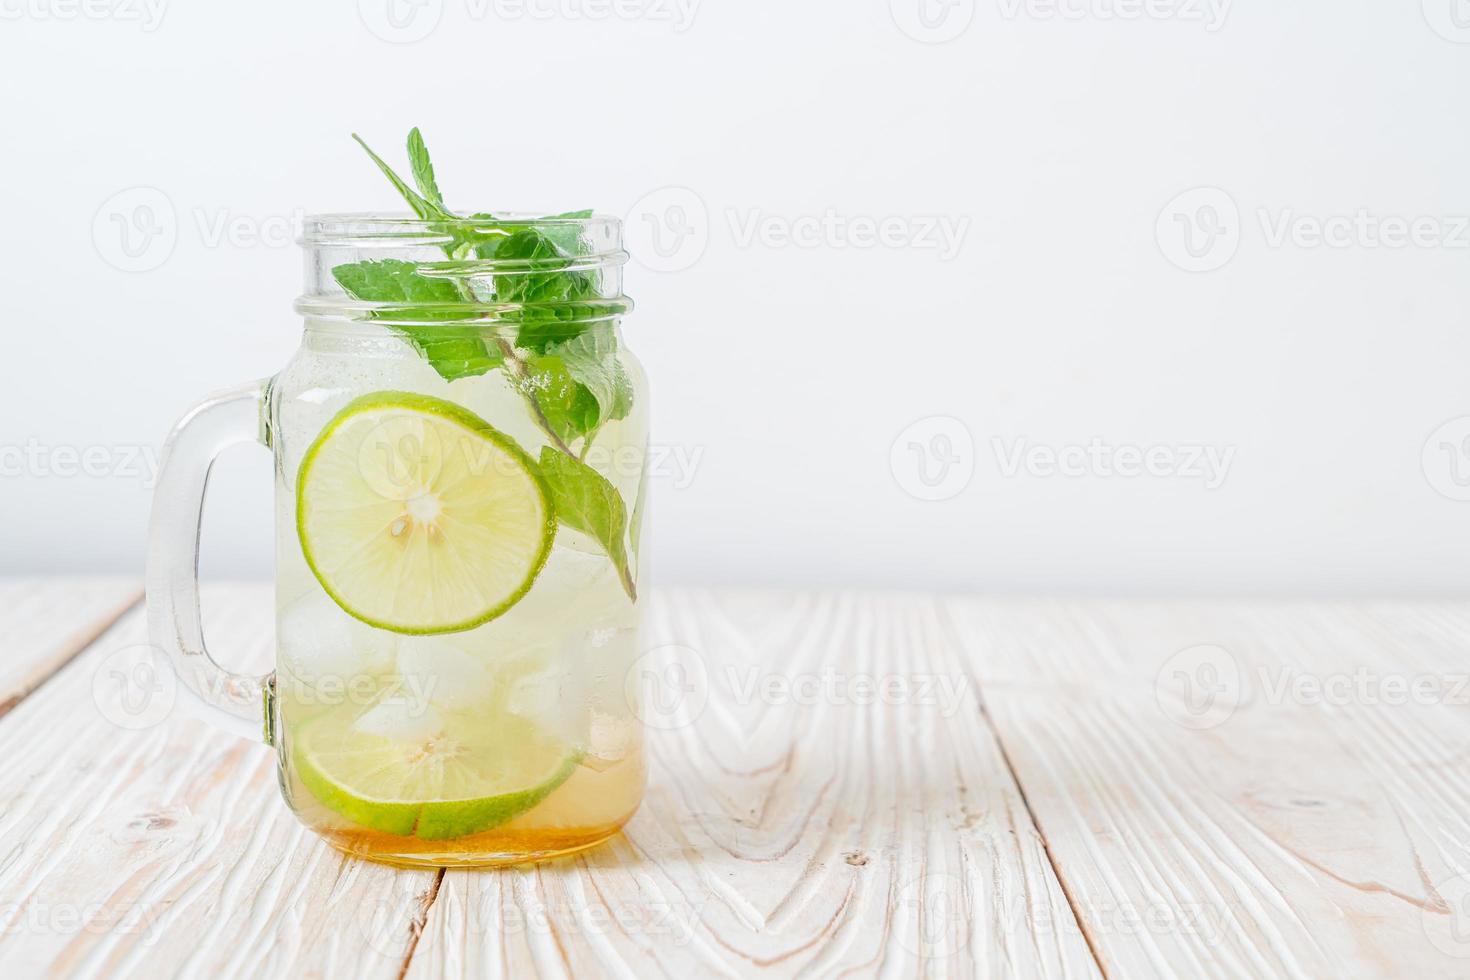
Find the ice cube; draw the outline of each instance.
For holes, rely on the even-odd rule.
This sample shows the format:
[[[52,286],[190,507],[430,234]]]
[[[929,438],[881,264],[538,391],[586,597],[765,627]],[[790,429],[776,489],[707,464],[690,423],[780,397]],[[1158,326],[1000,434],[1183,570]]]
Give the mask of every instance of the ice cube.
[[[597,771],[604,771],[628,756],[638,745],[640,735],[636,723],[629,719],[594,711],[591,719],[586,751],[583,758],[583,764]]]
[[[550,651],[547,657],[539,662],[522,661],[505,673],[507,710],[574,745],[584,745],[586,740],[588,705],[585,683],[586,676],[581,659],[571,650]]]
[[[358,733],[386,738],[396,741],[410,742],[427,739],[441,732],[443,728],[443,716],[431,706],[412,704],[406,701],[390,701],[374,705],[354,721],[353,728]]]
[[[394,634],[371,627],[350,616],[323,593],[316,591],[306,595],[287,606],[279,615],[277,643],[281,665],[298,680],[311,684],[327,680],[336,685],[348,686],[361,676],[375,676],[392,669],[396,652],[396,638]]]
[[[563,527],[558,529],[557,542],[528,595],[506,615],[518,612],[525,618],[551,618],[561,630],[581,632],[605,621],[633,618],[633,607],[610,559],[595,542],[586,536]]]
[[[406,637],[400,638],[396,670],[407,690],[441,708],[452,711],[470,708],[491,708],[496,697],[498,685],[496,675],[483,658],[466,651],[458,637]]]

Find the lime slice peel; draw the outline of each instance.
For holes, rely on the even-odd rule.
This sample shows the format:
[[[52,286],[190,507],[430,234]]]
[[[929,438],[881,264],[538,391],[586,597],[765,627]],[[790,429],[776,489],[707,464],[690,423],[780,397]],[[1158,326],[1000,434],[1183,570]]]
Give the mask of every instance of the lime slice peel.
[[[436,634],[466,631],[498,617],[526,595],[548,558],[557,528],[549,491],[533,460],[509,437],[478,416],[449,401],[407,392],[385,391],[362,396],[345,406],[323,429],[304,456],[297,475],[296,521],[304,558],[326,593],[346,612],[369,625],[403,634]]]
[[[455,713],[430,734],[408,738],[393,738],[361,732],[343,715],[327,715],[302,727],[293,754],[301,782],[318,801],[359,827],[426,840],[449,840],[488,831],[535,807],[572,775],[580,761],[579,753],[537,731],[529,722],[511,718],[494,725],[474,713]]]

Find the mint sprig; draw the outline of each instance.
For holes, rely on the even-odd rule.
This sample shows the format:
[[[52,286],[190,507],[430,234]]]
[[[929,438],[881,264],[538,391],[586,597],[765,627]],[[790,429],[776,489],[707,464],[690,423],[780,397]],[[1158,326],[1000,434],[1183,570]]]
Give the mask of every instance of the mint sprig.
[[[626,504],[616,488],[583,460],[602,425],[628,416],[633,404],[633,388],[619,357],[616,333],[608,319],[625,309],[619,302],[602,299],[595,274],[576,268],[576,257],[584,248],[577,224],[557,224],[550,219],[587,219],[592,211],[567,212],[536,221],[504,221],[487,212],[463,218],[447,209],[424,138],[416,126],[408,135],[407,150],[414,187],[402,178],[356,134],[352,135],[419,218],[443,233],[447,263],[416,263],[391,259],[342,264],[331,271],[348,296],[382,305],[367,315],[403,334],[439,375],[449,382],[502,369],[521,394],[532,417],[550,443],[541,452],[540,468],[550,490],[558,522],[593,537],[608,554],[630,599],[637,597],[626,545],[629,530]],[[491,299],[477,294],[466,277],[453,275],[457,264],[468,259],[491,260],[505,264],[492,274],[493,301],[500,306],[500,320],[516,326],[515,340],[486,336],[464,321],[481,316],[475,307]]]
[[[417,216],[422,220],[435,220],[454,219],[441,205],[427,200],[406,183],[394,170],[371,149],[361,137],[354,133],[351,137],[359,143],[379,169],[390,181],[404,198]],[[427,162],[427,151],[425,147],[422,151]],[[422,146],[422,138],[419,141]]]

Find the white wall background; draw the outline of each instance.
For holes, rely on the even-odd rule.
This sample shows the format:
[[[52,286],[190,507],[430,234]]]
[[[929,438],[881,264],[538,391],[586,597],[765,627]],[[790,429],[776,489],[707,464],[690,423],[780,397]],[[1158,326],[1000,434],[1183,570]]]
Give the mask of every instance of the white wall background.
[[[347,136],[355,129],[397,161],[409,126],[425,129],[450,201],[466,209],[584,208],[672,222],[670,186],[692,190],[691,237],[666,274],[634,266],[628,289],[641,305],[625,329],[656,383],[655,442],[700,458],[692,480],[660,479],[649,512],[660,581],[1130,592],[1464,592],[1470,565],[1470,458],[1464,444],[1470,399],[1470,214],[1470,7],[1462,0],[1176,1],[1096,0],[1030,0],[926,0],[932,31],[915,18],[917,0],[701,0],[686,25],[663,18],[666,2],[618,0],[622,15],[596,21],[573,0],[488,1],[394,0],[415,43],[389,43],[385,1],[224,4],[187,0],[0,0],[4,340],[0,414],[0,571],[139,570],[149,498],[132,447],[155,451],[172,420],[202,393],[277,370],[297,343],[298,247],[219,234],[219,221],[271,237],[295,212],[397,207],[392,191]],[[271,561],[266,454],[244,448],[221,466],[205,540],[211,574],[266,575]],[[1218,488],[1193,475],[1045,475],[1044,466],[1005,467],[1016,444],[1061,451],[1097,438],[1104,447],[1209,447],[1234,454]],[[953,257],[925,247],[792,246],[741,238],[752,216],[777,229],[830,211],[844,222],[897,217],[906,235],[932,215],[969,225]],[[175,213],[176,245],[154,269],[121,272],[114,212],[130,216],[135,186],[157,188]],[[1311,243],[1311,221],[1368,214],[1336,247]],[[1387,248],[1395,223],[1421,218],[1418,243]],[[1194,222],[1202,272],[1193,272],[1176,212]],[[68,451],[94,448],[91,474],[66,475]]]

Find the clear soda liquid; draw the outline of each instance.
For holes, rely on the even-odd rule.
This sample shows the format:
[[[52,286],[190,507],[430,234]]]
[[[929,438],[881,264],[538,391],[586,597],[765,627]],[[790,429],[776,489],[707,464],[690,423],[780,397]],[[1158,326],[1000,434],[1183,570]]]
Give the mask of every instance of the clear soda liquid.
[[[630,598],[608,556],[593,539],[560,526],[549,558],[525,595],[498,618],[464,632],[418,637],[375,628],[345,612],[325,591],[304,558],[296,527],[296,474],[307,448],[331,419],[352,399],[377,391],[405,391],[452,401],[484,419],[536,456],[546,441],[512,382],[498,372],[446,383],[408,344],[385,330],[358,325],[349,333],[308,330],[306,344],[272,389],[272,439],[277,449],[277,667],[274,723],[284,795],[299,818],[338,849],[391,864],[442,866],[512,863],[580,850],[613,835],[639,805],[646,776],[641,728],[626,677],[641,651],[639,602]],[[493,727],[504,720],[564,753],[573,769],[544,798],[508,819],[456,838],[391,832],[356,822],[330,793],[314,793],[302,775],[297,746],[300,731],[323,720],[337,730],[415,739],[432,732],[436,718],[456,713]],[[604,425],[585,459],[622,493],[631,514],[644,476],[647,400],[639,397],[629,418]],[[624,350],[624,363],[642,392],[642,371]]]

